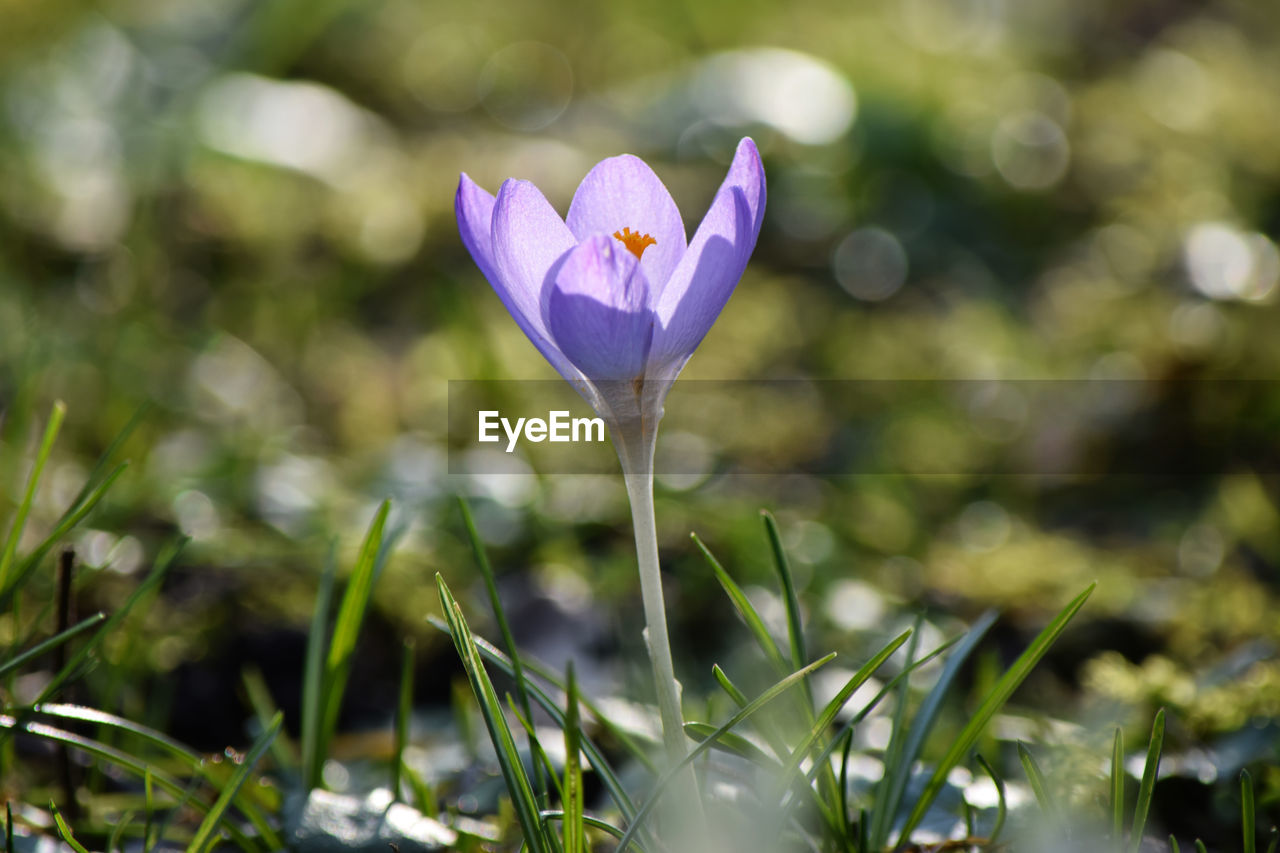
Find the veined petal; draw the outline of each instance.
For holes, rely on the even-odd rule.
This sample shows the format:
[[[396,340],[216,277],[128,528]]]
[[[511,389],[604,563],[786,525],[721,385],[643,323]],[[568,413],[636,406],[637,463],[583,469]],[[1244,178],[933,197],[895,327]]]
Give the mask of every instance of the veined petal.
[[[579,241],[596,234],[610,235],[625,229],[652,236],[657,242],[644,249],[641,264],[649,281],[659,288],[670,277],[686,250],[685,229],[678,209],[665,186],[648,165],[635,156],[626,154],[602,160],[586,176],[577,189],[567,216],[567,225]]]
[[[555,344],[592,382],[642,379],[653,336],[654,320],[648,306],[649,286],[641,264],[620,242],[606,235],[595,235],[573,249],[559,266],[547,305],[547,321]]]
[[[744,138],[740,143],[727,175],[679,264],[654,301],[657,322],[650,362],[650,375],[659,378],[674,378],[715,321],[743,273],[760,232],[766,200],[765,175],[758,151],[751,138]]]
[[[511,290],[522,311],[535,320],[542,316],[542,296],[553,267],[577,241],[564,222],[533,183],[509,178],[501,187],[495,202],[491,228],[491,234],[496,271]]]
[[[544,320],[544,300],[549,291],[553,270],[561,259],[576,243],[570,231],[543,195],[531,182],[509,179],[503,183],[494,202],[490,234],[493,275],[489,281],[517,323],[543,355],[562,376],[576,383],[582,376],[555,344]]]
[[[492,215],[495,202],[494,196],[476,184],[466,173],[461,173],[455,200],[455,212],[462,242],[487,280],[494,282],[497,278],[493,258],[491,234]]]

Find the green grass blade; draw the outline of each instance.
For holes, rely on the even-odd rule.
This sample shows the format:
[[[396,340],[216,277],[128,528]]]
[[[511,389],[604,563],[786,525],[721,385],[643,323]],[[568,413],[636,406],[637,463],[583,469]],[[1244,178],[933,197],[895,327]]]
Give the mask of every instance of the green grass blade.
[[[808,732],[792,752],[779,775],[774,790],[772,801],[782,804],[782,796],[792,785],[804,759],[809,756],[814,744],[822,737],[854,692],[871,677],[898,648],[915,634],[911,631],[905,631],[885,646],[857,671],[826,706]],[[827,757],[838,741],[838,737],[831,740],[823,751],[821,760],[814,763],[814,775],[825,773],[834,776]],[[819,798],[817,802],[829,823],[836,819],[842,824],[846,823],[843,817],[830,814],[830,803],[839,800],[833,797],[827,799]],[[791,808],[784,808],[782,812],[783,818],[779,823],[779,830],[784,823]],[[798,799],[794,798],[789,802],[793,808]]]
[[[818,741],[856,690],[864,684],[896,650],[912,636],[912,631],[905,631],[885,646],[856,672],[824,708],[813,726],[793,751],[778,783],[779,795],[790,785],[790,776],[796,772],[814,744]]]
[[[644,749],[629,735],[615,724],[586,695],[579,692],[579,702],[596,720],[603,729],[622,746],[629,756],[656,776],[658,772],[657,767]],[[567,687],[561,678],[547,666],[528,656],[522,656],[522,666],[525,673],[532,673],[561,691],[566,691]],[[504,673],[514,678],[514,669],[511,662],[494,646],[481,637],[473,635],[484,657],[502,669]],[[429,617],[428,621],[447,633],[447,627],[433,617]],[[538,689],[535,681],[525,679],[531,692]],[[600,770],[593,762],[592,766],[599,774]],[[545,708],[535,696],[535,703]],[[584,739],[584,754],[588,744]]]
[[[1203,841],[1197,838],[1194,843],[1197,853],[1208,853],[1207,849]]]
[[[1122,729],[1117,727],[1114,734],[1111,764],[1110,789],[1110,808],[1112,815],[1112,846],[1115,851],[1123,850],[1123,844],[1125,770],[1123,765],[1124,755],[1124,741]]]
[[[787,670],[786,658],[766,628],[763,620],[746,595],[696,534],[691,534],[691,538],[709,564],[717,580],[729,598],[734,608],[765,655],[780,673]]]
[[[838,777],[838,814],[846,817],[849,813],[848,790],[848,764],[852,749],[853,739],[853,732],[851,728],[847,733],[842,733],[833,740],[833,744],[842,740],[840,767]],[[861,836],[864,828],[859,824],[859,850],[863,849],[861,845]],[[823,756],[819,760],[825,761],[827,757]]]
[[[48,741],[66,744],[105,761],[142,779],[150,773],[156,785],[186,802],[190,794],[175,778],[159,770],[155,766],[124,751],[90,738],[39,722],[19,720],[9,714],[0,714],[0,729],[17,730]],[[243,849],[251,849],[256,846],[236,828],[230,827],[233,837]],[[203,814],[208,812],[210,806],[201,800],[193,798],[188,802]],[[193,786],[199,782],[197,778],[192,780]]]
[[[1042,771],[1035,759],[1023,743],[1018,741],[1017,750],[1020,761],[1023,767],[1034,795],[1043,812],[1051,817],[1055,812],[1053,803],[1048,794],[1046,782]]]
[[[1273,826],[1269,832],[1270,841],[1267,848],[1267,853],[1276,853],[1278,846],[1280,846],[1280,828]]]
[[[16,510],[0,556],[0,589],[5,588],[16,552],[17,546],[23,532],[44,469],[65,416],[66,406],[60,401],[56,401],[53,407],[39,446],[27,483],[23,497]]]
[[[580,820],[587,826],[604,831],[615,838],[622,839],[625,835],[624,831],[613,825],[594,817],[583,815]],[[544,821],[554,820],[559,821],[566,821],[566,813],[561,810],[542,810],[539,815]]]
[[[554,789],[555,796],[563,803],[565,796],[565,790],[546,752],[537,741],[533,739],[535,728],[533,724],[522,712],[511,695],[508,692],[505,696],[508,709],[516,718],[530,740],[532,759],[541,765],[546,770],[546,775]]]
[[[1156,714],[1142,777],[1139,786],[1129,848],[1135,853],[1139,850],[1154,791],[1163,743],[1165,724],[1165,713],[1162,707]]]
[[[372,589],[389,548],[389,543],[383,535],[391,503],[385,500],[380,506],[369,528],[350,576],[334,625],[325,662],[321,693],[322,714],[313,758],[321,767],[335,733],[360,631],[371,600]]]
[[[568,685],[566,718],[567,724],[564,729],[566,759],[565,763],[563,804],[565,815],[563,823],[564,853],[587,853],[587,844],[584,825],[585,808],[582,771],[579,759],[580,749],[580,727],[577,686],[573,665],[571,661],[566,672]]]
[[[1180,853],[1180,846],[1176,839],[1173,835],[1169,835],[1169,842],[1171,853]]]
[[[280,731],[283,721],[283,713],[277,712],[267,729],[257,738],[242,762],[222,790],[214,804],[203,820],[187,848],[188,853],[203,853],[215,839],[216,830],[240,790],[265,752]]]
[[[148,406],[144,405],[138,409],[130,421],[116,436],[105,452],[100,456],[82,488],[50,532],[18,565],[18,569],[7,585],[0,581],[0,610],[7,609],[12,598],[49,551],[95,507],[127,467],[127,463],[121,463],[108,473],[104,473],[111,461],[140,421]]]
[[[904,845],[944,785],[948,774],[974,745],[990,720],[1023,681],[1060,635],[1094,590],[1095,583],[1090,585],[1058,614],[1005,673],[976,710],[937,765],[899,835],[896,847]]]
[[[0,609],[6,609],[17,591],[35,571],[48,552],[71,530],[92,511],[128,466],[127,463],[121,463],[81,501],[72,505],[64,514],[49,534],[25,557],[19,561],[17,569],[7,586],[0,585]]]
[[[986,611],[973,625],[956,645],[940,675],[916,713],[899,750],[894,751],[892,744],[893,761],[887,765],[883,786],[884,795],[882,800],[878,790],[876,801],[877,807],[872,835],[873,845],[884,846],[901,806],[901,802],[911,775],[911,768],[919,756],[941,712],[943,703],[962,667],[998,618],[995,611]],[[907,685],[904,680],[901,695],[905,701]],[[906,702],[902,700],[898,710],[905,709]],[[895,724],[895,735],[902,730]],[[910,657],[914,660],[914,645]]]
[[[609,792],[612,799],[625,820],[632,821],[637,810],[619,777],[606,757],[590,737],[583,733],[581,743],[582,752]],[[561,709],[536,683],[529,681],[528,686],[532,700],[562,729],[567,723]],[[472,634],[473,641],[484,659],[496,666],[506,675],[512,676],[514,671],[511,663],[502,652],[482,638]],[[562,689],[557,681],[539,668],[535,670],[533,662],[526,659],[527,668],[549,681],[558,689]],[[608,727],[607,717],[588,703],[581,695],[578,700],[599,720]],[[452,634],[449,626],[432,617],[427,620],[433,625],[447,634]],[[651,761],[647,766],[657,774]],[[631,748],[638,749],[633,743]]]
[[[771,726],[761,726],[757,729],[768,743],[779,763],[786,760],[790,752],[783,733],[778,728]],[[713,675],[722,688],[740,708],[749,703],[746,695],[734,684],[716,663],[713,667]]]
[[[901,679],[897,691],[897,698],[891,725],[891,735],[883,757],[884,773],[875,791],[874,800],[875,806],[870,834],[872,847],[877,848],[884,847],[899,805],[900,792],[905,789],[910,770],[910,762],[903,760],[909,729],[907,722],[909,692],[909,679]],[[913,621],[912,638],[906,649],[907,667],[914,665],[920,636],[920,627],[924,618],[921,614]]]
[[[808,656],[804,636],[802,618],[793,576],[782,543],[776,521],[770,512],[761,510],[761,514],[771,546],[775,567],[782,590],[787,614],[788,634],[792,668],[797,670],[807,662]],[[811,688],[806,681],[804,688],[812,706]]]
[[[112,461],[152,407],[151,402],[144,402],[135,411],[123,428],[116,433],[111,442],[98,458],[89,473],[84,484],[71,503],[73,507],[81,504],[111,475],[104,475]],[[120,470],[124,465],[116,465],[116,471]]]
[[[133,736],[168,753],[171,758],[177,758],[187,771],[196,773],[204,762],[203,757],[176,740],[154,729],[99,709],[73,704],[49,703],[33,707],[36,713],[63,721],[73,721],[111,729]]]
[[[265,730],[279,710],[276,706],[261,670],[252,664],[242,670],[242,683],[251,708],[260,727]],[[281,735],[273,740],[270,748],[275,764],[282,770],[299,768],[300,759],[296,751],[285,736]]]
[[[953,638],[918,660],[914,660],[878,691],[876,695],[842,727],[813,760],[811,769],[806,775],[806,781],[812,783],[823,770],[830,756],[843,740],[846,745],[846,756],[842,770],[847,768],[847,754],[854,730],[888,694],[908,678],[911,673],[943,653],[957,642],[958,638]],[[860,850],[870,850],[870,820],[865,824],[859,823],[860,836],[866,835],[867,840],[858,842]],[[792,810],[799,804],[799,800],[793,800],[779,812],[784,824]],[[840,792],[848,790],[838,786],[836,800],[843,804],[848,795],[841,796]],[[848,814],[847,805],[843,805],[833,814]],[[849,839],[850,844],[854,844],[854,839]]]
[[[325,653],[328,644],[327,629],[335,584],[337,556],[335,543],[330,548],[317,593],[306,647],[301,704],[301,736],[303,781],[307,791],[321,786],[324,755],[324,748],[321,741],[321,722],[324,713],[323,698],[324,663]]]
[[[192,802],[200,783],[199,777],[193,777],[184,790],[181,797],[172,807],[168,808],[163,820],[153,828],[148,823],[148,834],[144,839],[144,849],[149,851],[154,850],[168,835],[171,828],[185,812],[187,805]],[[200,803],[201,814],[207,813],[209,807],[207,803]],[[229,833],[235,835],[239,830],[233,827],[227,827]],[[250,844],[249,840],[241,835],[243,844]],[[272,851],[280,849],[276,847],[269,847]]]
[[[1006,790],[1004,780],[999,776],[991,765],[981,755],[977,755],[976,760],[992,780],[997,790],[998,798],[996,819],[988,839],[988,846],[994,849],[1005,824],[1007,816]]]
[[[745,694],[738,688],[737,688],[718,664],[713,664],[712,671],[715,678],[722,688],[739,707],[746,705],[749,701]]]
[[[783,675],[794,667],[789,667],[782,651],[767,629],[762,618],[745,593],[732,578],[696,534],[691,534],[691,538],[702,553],[739,616],[778,675]],[[762,726],[762,731],[780,761],[784,760],[789,753],[783,732],[776,726]],[[722,686],[740,707],[746,704],[745,695],[733,685],[719,667],[713,667],[713,673]],[[804,720],[810,724],[813,720],[813,705],[811,695],[806,684],[806,691],[801,702]]]
[[[953,639],[944,643],[924,657],[913,661],[884,686],[867,704],[849,720],[845,724],[817,755],[812,763],[812,767],[806,775],[806,781],[812,783],[826,767],[830,756],[843,740],[849,745],[855,727],[861,723],[888,693],[909,677],[911,673],[951,647],[957,641]],[[799,804],[799,800],[793,800],[780,812],[784,823],[794,808]],[[859,824],[859,833],[869,836],[870,825],[864,826]],[[839,792],[847,789],[837,788],[836,802],[843,802],[848,796],[842,797]],[[835,814],[848,814],[848,808],[843,805]],[[862,849],[869,849],[868,844],[862,844]],[[853,844],[853,839],[849,839],[849,843]]]
[[[546,853],[549,849],[534,792],[524,769],[513,737],[492,684],[484,668],[483,662],[462,612],[441,575],[437,574],[436,578],[442,606],[457,650],[462,661],[490,735],[507,788],[527,845],[531,853]]]
[[[1254,798],[1254,789],[1251,776],[1246,768],[1240,771],[1241,799],[1241,820],[1243,840],[1243,853],[1256,853],[1256,814]]]
[[[762,619],[745,594],[695,535],[694,540],[710,564],[719,582],[762,650],[780,675],[788,671],[800,668],[808,658],[794,580],[775,521],[767,511],[761,512],[771,547],[774,567],[778,577],[787,611],[790,667],[782,651],[767,630]],[[804,726],[813,724],[815,711],[811,684],[806,681],[797,700]],[[837,784],[832,768],[826,767],[821,770],[821,782],[828,802],[836,798]],[[769,736],[770,743],[780,759],[784,759],[788,751],[779,731]],[[848,829],[842,820],[830,828],[842,837]],[[774,732],[774,727],[770,726],[766,730]]]
[[[86,723],[125,734],[164,751],[171,760],[176,760],[187,773],[216,787],[222,784],[222,776],[213,772],[208,762],[199,754],[178,741],[154,729],[107,712],[81,705],[50,703],[34,707],[36,713],[59,720]],[[263,803],[254,788],[242,792],[235,804],[245,815],[272,849],[277,849],[284,844],[261,810]]]
[[[119,849],[119,843],[124,832],[135,816],[135,812],[130,811],[125,813],[118,819],[109,836],[104,849],[109,853],[113,853]]]
[[[152,770],[148,767],[145,772],[143,780],[145,815],[142,840],[144,850],[149,850],[154,845],[153,836],[153,821],[155,813],[154,784]]]
[[[887,695],[909,677],[911,673],[943,653],[956,643],[958,638],[953,638],[923,657],[913,661],[881,688],[873,698],[845,724],[815,761],[815,765],[826,759],[836,746],[840,738],[851,734],[854,728],[862,722]]]
[[[726,732],[718,737],[713,744],[713,748],[748,760],[767,770],[771,769],[775,771],[781,767],[781,763],[747,739],[732,732]],[[695,722],[685,722],[684,731],[691,739],[700,742],[709,738],[716,732],[717,727],[707,723]]]
[[[799,669],[809,658],[809,649],[805,646],[803,617],[800,612],[800,599],[796,592],[795,575],[791,573],[791,562],[787,560],[787,551],[782,546],[782,535],[778,530],[778,522],[767,509],[760,512],[773,554],[773,567],[777,572],[787,613],[787,643],[791,653],[791,669]],[[843,817],[834,818],[831,814],[831,804],[838,799],[836,776],[830,765],[824,764],[818,768],[818,785],[823,794],[819,799],[819,806],[823,808],[824,815],[831,821],[831,829],[846,847],[849,842],[849,822]],[[803,696],[804,720],[808,725],[813,725],[815,709],[812,684],[806,678],[800,688]]]
[[[629,756],[654,776],[658,775],[657,765],[640,744],[612,720],[593,702],[581,693],[578,698],[581,704],[604,730],[607,736],[616,741]],[[599,768],[593,760],[592,767],[599,773]],[[584,753],[587,753],[587,743],[584,739]],[[530,663],[526,658],[526,667]]]
[[[405,640],[402,645],[402,661],[395,726],[395,739],[392,768],[391,790],[396,801],[401,801],[401,782],[404,763],[403,755],[408,743],[409,723],[412,712],[415,648],[412,638]]]
[[[655,786],[655,790],[642,805],[617,848],[617,853],[624,853],[643,824],[646,816],[653,809],[668,783],[713,745],[719,738],[753,715],[807,676],[836,657],[835,653],[831,653],[786,676],[764,691],[705,739],[693,747],[689,754],[674,767],[666,771]]]
[[[497,590],[496,578],[475,524],[469,505],[464,498],[459,497],[458,502],[468,540],[474,557],[483,577],[491,608],[508,655],[513,667],[517,699],[525,716],[532,721],[532,711],[525,684],[525,677],[519,653]],[[534,762],[536,787],[545,805],[548,794],[547,779],[539,763]],[[535,734],[529,736],[536,740]]]
[[[69,826],[58,809],[55,803],[51,801],[50,806],[56,825],[59,835],[65,843],[69,845],[77,853],[90,853],[87,849],[76,840]]]
[[[579,691],[579,702],[594,718],[610,737],[617,741],[630,757],[655,776],[659,775],[657,767],[646,751],[625,731],[616,725],[589,697]],[[531,658],[523,657],[524,670],[533,673],[558,689],[563,691],[567,689],[563,683],[550,669]],[[500,664],[489,656],[489,650],[497,651],[482,638],[476,637],[477,643],[486,659],[503,667],[503,672],[508,672],[507,664]],[[588,748],[591,744],[583,733],[583,749],[590,759]],[[531,692],[537,688],[533,681],[528,682]],[[592,760],[591,764],[598,774],[602,772]],[[605,767],[611,773],[611,768]]]
[[[414,795],[414,805],[422,814],[434,819],[438,819],[439,811],[434,790],[410,765],[404,764],[402,770]]]
[[[28,650],[0,664],[0,677],[21,667],[60,645],[98,625],[107,618],[104,613],[99,612],[70,628],[56,635],[45,640]]]
[[[36,551],[47,551],[80,522],[102,499],[112,486],[124,473],[129,467],[129,462],[124,461],[117,464],[96,483],[91,480],[87,482],[83,494],[77,497],[59,519],[47,537],[37,547]]]

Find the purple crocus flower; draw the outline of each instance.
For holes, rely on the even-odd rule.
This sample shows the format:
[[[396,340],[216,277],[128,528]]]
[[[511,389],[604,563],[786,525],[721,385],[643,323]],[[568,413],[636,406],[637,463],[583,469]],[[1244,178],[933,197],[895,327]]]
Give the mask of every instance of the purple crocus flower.
[[[652,494],[654,447],[666,392],[718,316],[743,273],[761,228],[766,196],[763,166],[753,140],[741,140],[727,176],[690,242],[681,217],[665,186],[642,160],[627,154],[599,162],[578,186],[566,219],[561,218],[531,182],[506,180],[495,198],[462,173],[454,205],[463,242],[517,323],[542,354],[607,421],[622,465],[633,517],[648,646],[669,757],[677,765],[686,753],[680,697],[666,627]]]
[[[546,359],[610,422],[616,441],[636,431],[651,439],[667,390],[720,313],[744,271],[761,227],[766,197],[765,178],[758,150],[751,138],[744,138],[706,216],[688,243],[680,213],[665,186],[643,160],[628,154],[600,161],[579,184],[566,219],[562,219],[532,183],[508,178],[495,198],[462,173],[454,205],[463,242],[515,320]]]

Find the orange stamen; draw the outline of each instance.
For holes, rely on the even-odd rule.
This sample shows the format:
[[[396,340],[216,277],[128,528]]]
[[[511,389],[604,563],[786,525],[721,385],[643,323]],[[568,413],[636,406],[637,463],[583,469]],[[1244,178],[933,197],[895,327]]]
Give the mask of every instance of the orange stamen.
[[[620,232],[614,232],[613,236],[622,242],[628,250],[640,259],[645,249],[651,245],[656,245],[656,239],[649,235],[633,232],[628,228],[624,227]]]

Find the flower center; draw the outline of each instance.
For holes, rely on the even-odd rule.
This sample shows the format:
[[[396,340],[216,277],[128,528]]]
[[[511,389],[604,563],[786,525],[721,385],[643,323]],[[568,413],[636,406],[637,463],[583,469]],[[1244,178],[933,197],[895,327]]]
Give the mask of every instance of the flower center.
[[[613,236],[622,242],[628,250],[640,259],[645,249],[651,245],[656,245],[657,240],[648,234],[642,234],[638,232],[633,232],[628,228],[624,228],[619,232],[614,232]]]

